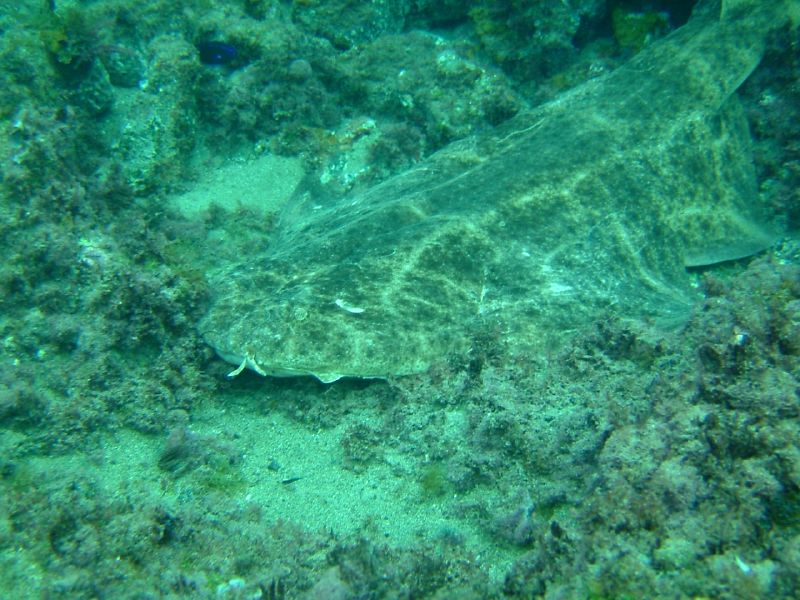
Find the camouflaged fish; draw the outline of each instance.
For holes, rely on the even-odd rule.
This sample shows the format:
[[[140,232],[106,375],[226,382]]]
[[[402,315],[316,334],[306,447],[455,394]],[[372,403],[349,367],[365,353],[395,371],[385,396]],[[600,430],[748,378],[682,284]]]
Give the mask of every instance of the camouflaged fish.
[[[519,115],[492,132],[452,144],[412,169],[355,196],[330,200],[302,193],[286,207],[274,237],[262,252],[210,275],[214,302],[199,328],[207,341],[225,361],[264,375],[287,376],[310,375],[328,383],[343,377],[384,378],[420,372],[451,355],[467,355],[477,336],[500,336],[511,354],[541,353],[561,342],[568,333],[606,314],[662,319],[681,318],[695,299],[686,267],[745,257],[770,245],[777,236],[757,195],[748,127],[734,92],[759,63],[769,31],[791,24],[798,11],[798,0],[702,2],[689,23],[640,52],[625,66],[567,92],[550,103]]]

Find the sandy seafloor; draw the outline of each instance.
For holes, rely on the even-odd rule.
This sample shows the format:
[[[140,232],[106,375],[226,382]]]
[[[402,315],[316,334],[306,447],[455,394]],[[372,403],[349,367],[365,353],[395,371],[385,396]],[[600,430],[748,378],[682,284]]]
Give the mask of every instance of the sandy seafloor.
[[[279,208],[307,176],[342,195],[399,173],[449,142],[480,131],[610,70],[684,22],[693,3],[580,0],[569,2],[336,1],[0,2],[0,90],[2,177],[0,222],[0,598],[308,598],[331,599],[414,598],[796,598],[800,596],[800,66],[798,33],[785,30],[771,41],[761,65],[739,90],[751,127],[760,194],[784,227],[784,238],[758,256],[694,271],[698,300],[684,325],[668,330],[610,311],[544,356],[511,356],[498,334],[477,338],[468,356],[446,356],[427,373],[384,381],[343,380],[326,386],[310,378],[263,378],[249,371],[234,379],[196,331],[212,295],[205,274],[268,243]],[[200,60],[203,42],[221,41],[237,55]]]

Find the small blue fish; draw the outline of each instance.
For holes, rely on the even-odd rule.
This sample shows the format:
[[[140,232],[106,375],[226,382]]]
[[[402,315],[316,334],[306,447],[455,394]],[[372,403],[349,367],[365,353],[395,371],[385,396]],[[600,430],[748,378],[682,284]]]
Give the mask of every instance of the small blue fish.
[[[238,53],[235,47],[224,42],[218,41],[205,41],[197,44],[196,46],[199,52],[200,60],[203,64],[214,65],[226,65],[231,63],[236,57]]]

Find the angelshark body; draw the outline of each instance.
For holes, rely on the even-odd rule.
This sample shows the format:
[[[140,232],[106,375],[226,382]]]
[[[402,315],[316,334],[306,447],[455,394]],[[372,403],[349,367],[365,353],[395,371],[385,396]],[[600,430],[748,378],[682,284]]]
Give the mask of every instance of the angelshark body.
[[[201,325],[202,334],[224,360],[270,375],[312,375],[327,383],[342,377],[382,378],[420,372],[451,354],[467,354],[477,335],[500,335],[512,354],[535,353],[560,341],[572,331],[607,313],[680,320],[696,298],[685,267],[742,257],[763,249],[776,239],[776,231],[758,200],[747,124],[734,92],[759,63],[769,31],[788,23],[798,4],[796,0],[765,2],[743,1],[705,4],[685,26],[650,46],[614,72],[581,85],[549,103],[518,116],[489,133],[452,144],[415,167],[356,196],[331,201],[299,195],[285,210],[275,235],[262,255],[249,257],[211,276],[214,303]]]

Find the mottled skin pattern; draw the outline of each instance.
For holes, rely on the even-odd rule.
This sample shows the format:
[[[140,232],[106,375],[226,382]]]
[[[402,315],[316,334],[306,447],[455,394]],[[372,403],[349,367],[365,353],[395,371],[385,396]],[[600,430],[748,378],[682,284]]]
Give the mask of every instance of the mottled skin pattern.
[[[378,378],[420,372],[449,355],[467,353],[475,336],[484,330],[500,331],[513,353],[540,352],[576,328],[607,313],[678,320],[694,299],[685,267],[745,256],[767,246],[775,237],[757,200],[747,125],[733,93],[760,60],[767,33],[797,4],[738,2],[721,11],[708,9],[610,75],[589,82],[538,109],[520,115],[490,133],[453,144],[411,170],[353,198],[329,200],[301,194],[286,210],[276,235],[261,256],[251,256],[211,276],[216,299],[200,330],[224,359],[272,375],[311,375],[328,382],[343,376]]]

